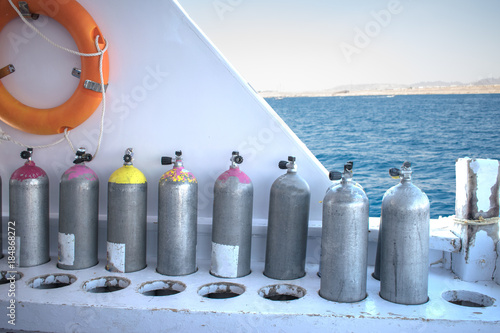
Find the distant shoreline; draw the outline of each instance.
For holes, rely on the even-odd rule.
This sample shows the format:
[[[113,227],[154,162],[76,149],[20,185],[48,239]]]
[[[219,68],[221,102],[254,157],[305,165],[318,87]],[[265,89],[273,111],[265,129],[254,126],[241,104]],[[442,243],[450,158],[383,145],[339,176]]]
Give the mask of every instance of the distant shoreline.
[[[437,95],[460,94],[500,94],[500,85],[496,84],[497,85],[463,86],[437,87],[423,87],[401,88],[373,90],[364,90],[350,91],[346,90],[342,91],[331,91],[333,90],[310,92],[289,92],[267,91],[259,92],[259,95],[265,98],[301,97],[322,97],[337,96],[341,97],[348,96],[378,96],[413,95]]]

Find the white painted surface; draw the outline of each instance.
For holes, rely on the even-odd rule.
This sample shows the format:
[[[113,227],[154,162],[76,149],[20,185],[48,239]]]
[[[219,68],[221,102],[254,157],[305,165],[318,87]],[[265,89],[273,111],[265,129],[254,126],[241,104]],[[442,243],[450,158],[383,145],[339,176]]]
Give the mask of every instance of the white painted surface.
[[[498,186],[499,160],[483,159],[475,159],[470,161],[470,167],[472,171],[477,177],[477,206],[479,211],[487,212],[491,207],[491,203],[492,189],[495,185]]]
[[[498,186],[499,174],[499,161],[492,159],[481,159],[459,158],[456,163],[456,215],[462,218],[468,215],[470,207],[477,207],[478,213],[487,213],[492,207],[491,199],[494,192],[495,186]],[[472,178],[476,178],[476,186],[472,188],[468,182]],[[498,206],[498,188],[496,193]],[[473,200],[474,196],[478,201]],[[495,217],[493,216],[485,216],[488,217]]]
[[[316,274],[318,265],[306,265],[306,277],[291,281],[277,281],[263,276],[264,263],[252,262],[252,274],[245,277],[230,280],[217,278],[208,273],[209,261],[200,262],[198,273],[180,277],[167,277],[156,272],[154,263],[148,263],[147,268],[138,272],[123,274],[108,273],[104,268],[104,260],[97,266],[84,270],[66,272],[79,278],[70,286],[49,290],[35,290],[28,287],[25,281],[48,272],[64,272],[56,268],[56,261],[53,257],[50,262],[41,266],[23,269],[24,277],[16,283],[17,320],[16,329],[57,332],[77,331],[138,332],[170,331],[175,332],[283,332],[323,332],[327,331],[344,332],[495,332],[500,324],[500,312],[498,308],[500,297],[500,287],[493,282],[471,283],[458,280],[448,271],[438,268],[431,268],[429,283],[429,303],[413,306],[398,305],[386,301],[379,297],[379,282],[370,277],[373,267],[368,268],[367,298],[363,301],[349,304],[327,301],[318,295],[320,280]],[[497,300],[491,307],[481,308],[464,307],[449,303],[441,297],[442,293],[451,290],[465,290],[483,293]],[[258,295],[259,290],[265,286],[284,283],[295,285],[305,289],[305,296],[297,300],[283,302],[267,300]],[[123,290],[104,294],[93,294],[82,290],[84,282],[103,276],[120,276],[130,280],[130,285]],[[198,294],[198,289],[208,283],[218,283],[223,282],[237,283],[244,286],[245,292],[240,296],[229,299],[207,299]],[[182,282],[187,288],[176,295],[151,297],[140,294],[139,289],[143,283],[159,280],[172,280]],[[6,298],[1,297],[0,308],[6,309]],[[0,328],[12,328],[4,321],[0,321]],[[6,292],[6,285],[0,285],[0,293]],[[1,259],[0,268],[4,269],[6,261]]]
[[[455,212],[456,216],[464,216],[467,211],[468,193],[469,194],[468,184],[469,164],[470,158],[458,158],[455,165],[456,181],[456,191]]]
[[[493,280],[497,261],[496,247],[499,239],[498,234],[494,235],[491,231],[492,225],[482,226],[477,225],[471,226],[464,223],[458,223],[455,227],[457,233],[462,240],[462,246],[459,252],[452,254],[452,271],[461,279],[465,281],[489,281]],[[496,228],[498,232],[498,225]]]

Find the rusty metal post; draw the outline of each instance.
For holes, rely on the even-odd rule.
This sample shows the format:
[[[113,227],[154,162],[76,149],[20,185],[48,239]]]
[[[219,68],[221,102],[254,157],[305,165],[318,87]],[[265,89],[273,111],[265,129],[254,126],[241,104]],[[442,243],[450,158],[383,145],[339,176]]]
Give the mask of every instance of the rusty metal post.
[[[452,270],[461,279],[465,281],[476,281],[493,280],[495,272],[495,265],[499,270],[496,250],[499,240],[499,200],[500,164],[498,160],[462,158],[456,161],[456,196],[454,233],[461,238],[462,246],[460,253],[452,253]]]

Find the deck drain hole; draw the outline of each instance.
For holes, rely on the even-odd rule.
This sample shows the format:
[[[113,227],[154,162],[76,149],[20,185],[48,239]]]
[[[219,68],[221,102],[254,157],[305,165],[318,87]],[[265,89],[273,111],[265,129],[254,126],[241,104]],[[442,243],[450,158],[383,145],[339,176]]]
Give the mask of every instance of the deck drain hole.
[[[0,285],[5,284],[7,284],[13,282],[14,280],[16,281],[22,278],[23,277],[22,273],[18,272],[14,273],[11,273],[7,271],[0,271]]]
[[[451,303],[462,306],[471,307],[488,307],[494,304],[495,299],[481,293],[463,290],[454,290],[448,291],[442,294],[443,299]]]
[[[142,284],[138,291],[140,294],[147,296],[169,296],[177,294],[185,290],[187,286],[183,283],[178,281],[164,280],[159,280],[157,281],[153,281]]]
[[[236,297],[244,293],[246,288],[242,285],[233,283],[223,282],[221,283],[213,283],[204,285],[198,289],[198,294],[201,296],[212,299],[224,299]]]
[[[64,287],[72,284],[77,280],[76,276],[68,274],[50,274],[46,275],[40,276],[30,279],[28,283],[28,286],[35,289],[54,289]]]
[[[276,301],[290,301],[302,298],[306,294],[306,290],[303,288],[295,285],[287,284],[278,284],[274,285],[270,285],[262,288],[258,291],[259,295],[269,300]]]
[[[130,285],[130,281],[124,278],[112,276],[103,277],[90,280],[84,283],[82,287],[85,291],[92,293],[106,293],[118,291],[124,289]]]

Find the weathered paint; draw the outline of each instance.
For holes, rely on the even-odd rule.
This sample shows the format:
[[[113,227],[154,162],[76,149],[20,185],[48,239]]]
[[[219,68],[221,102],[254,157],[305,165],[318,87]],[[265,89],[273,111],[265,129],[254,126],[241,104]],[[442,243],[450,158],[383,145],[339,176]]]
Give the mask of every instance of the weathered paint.
[[[163,174],[161,178],[160,177],[160,182],[164,181],[169,182],[182,182],[197,183],[197,181],[193,174],[186,169],[182,167],[174,167],[174,168]]]
[[[469,220],[478,220],[488,218],[499,217],[499,194],[500,172],[500,164],[498,160],[461,158],[456,161],[456,198],[455,213],[457,218]]]
[[[479,281],[490,280],[494,278],[497,258],[497,250],[499,239],[499,199],[500,165],[499,160],[461,158],[456,161],[456,204],[455,208],[456,218],[453,232],[460,237],[462,246],[459,253],[452,253],[452,269],[460,279],[467,281]]]
[[[494,279],[497,257],[496,248],[499,242],[499,218],[493,218],[491,219],[485,219],[484,222],[477,222],[457,219],[455,222],[454,232],[462,239],[462,247],[459,253],[452,253],[452,270],[457,274],[459,278],[465,281],[486,281]]]
[[[147,182],[146,178],[143,173],[132,165],[125,165],[113,172],[109,179],[109,183],[124,184],[143,184]]]
[[[73,180],[71,179],[82,177],[87,180],[92,181],[97,180],[98,178],[97,174],[91,169],[88,167],[82,164],[78,164],[73,166],[64,172],[64,176],[67,176],[68,181],[69,180]]]
[[[15,171],[14,172],[11,177],[11,180],[23,181],[29,179],[36,179],[47,176],[44,170],[40,168],[35,165],[35,162],[31,161],[27,161],[23,166],[19,168]]]
[[[240,183],[245,184],[250,184],[251,182],[250,178],[236,166],[237,167],[230,167],[230,169],[225,172],[218,177],[217,181],[224,183],[231,177],[236,177],[239,181]]]

